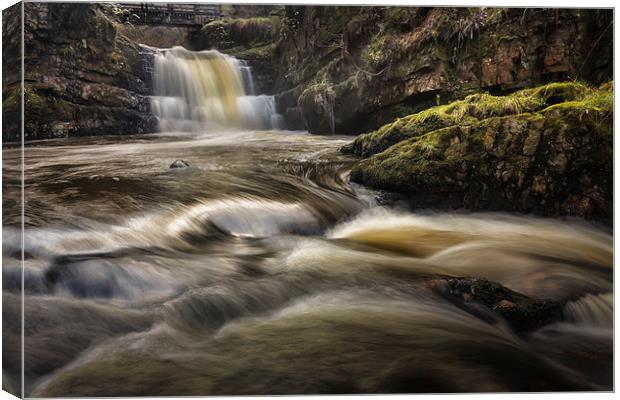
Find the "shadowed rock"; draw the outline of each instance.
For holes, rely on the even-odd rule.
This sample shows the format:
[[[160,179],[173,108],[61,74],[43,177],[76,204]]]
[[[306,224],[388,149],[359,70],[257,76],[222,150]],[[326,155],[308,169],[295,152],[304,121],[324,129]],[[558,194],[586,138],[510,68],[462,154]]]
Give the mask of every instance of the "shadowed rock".
[[[516,331],[532,331],[550,323],[559,320],[562,316],[561,303],[552,300],[534,299],[513,291],[495,282],[477,278],[451,278],[449,279],[434,280],[428,283],[433,291],[463,309],[484,319],[488,319],[493,314],[497,314],[507,321]]]

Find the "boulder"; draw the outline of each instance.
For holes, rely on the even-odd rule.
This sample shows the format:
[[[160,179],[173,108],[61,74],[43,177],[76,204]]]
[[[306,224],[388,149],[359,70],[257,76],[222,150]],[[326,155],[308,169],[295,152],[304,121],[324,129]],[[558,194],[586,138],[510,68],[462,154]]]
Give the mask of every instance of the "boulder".
[[[472,99],[450,105],[448,109],[426,111],[425,115],[443,115],[445,119],[437,119],[429,129],[418,113],[405,122],[399,121],[355,142],[346,150],[367,154],[388,148],[358,163],[351,172],[351,180],[377,188],[406,194],[411,204],[416,207],[461,208],[476,210],[517,211],[549,216],[573,216],[610,222],[613,214],[613,95],[611,83],[597,89],[578,86],[560,96],[559,92],[545,99],[545,103],[512,98],[499,101],[493,99],[488,104],[475,106]],[[553,93],[557,85],[527,90],[529,100],[538,98],[534,93]],[[394,141],[405,139],[390,146]]]

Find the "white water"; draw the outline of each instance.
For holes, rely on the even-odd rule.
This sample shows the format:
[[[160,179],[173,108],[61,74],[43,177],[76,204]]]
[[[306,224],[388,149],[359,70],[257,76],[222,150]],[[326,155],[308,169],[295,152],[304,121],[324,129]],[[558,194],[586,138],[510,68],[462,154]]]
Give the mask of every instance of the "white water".
[[[154,55],[154,94],[151,98],[151,110],[158,119],[160,131],[165,132],[171,131],[196,132],[222,128],[271,129],[283,129],[282,117],[276,113],[274,96],[266,95],[256,95],[251,68],[246,62],[223,54],[214,50],[195,52],[179,47],[168,49],[161,49]]]

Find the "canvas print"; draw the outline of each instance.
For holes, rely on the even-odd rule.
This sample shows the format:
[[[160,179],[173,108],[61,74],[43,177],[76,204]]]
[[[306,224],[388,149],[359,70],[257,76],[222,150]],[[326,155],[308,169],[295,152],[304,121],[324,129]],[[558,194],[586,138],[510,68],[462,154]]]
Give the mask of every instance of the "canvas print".
[[[2,190],[2,389],[19,397],[74,397],[613,391],[613,9],[303,5],[133,2],[20,2],[2,10]]]

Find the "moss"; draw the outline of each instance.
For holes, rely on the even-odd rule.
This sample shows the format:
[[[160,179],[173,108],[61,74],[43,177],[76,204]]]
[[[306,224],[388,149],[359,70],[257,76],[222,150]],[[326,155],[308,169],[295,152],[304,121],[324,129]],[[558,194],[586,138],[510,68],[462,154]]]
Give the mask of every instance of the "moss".
[[[384,150],[396,143],[411,137],[422,135],[433,130],[458,124],[463,125],[470,125],[474,123],[491,117],[534,112],[543,110],[546,106],[578,99],[589,99],[588,102],[610,102],[614,99],[612,93],[601,90],[595,90],[579,83],[566,82],[564,83],[552,83],[535,88],[522,90],[506,96],[494,96],[487,93],[481,93],[470,95],[461,100],[445,105],[436,106],[416,114],[411,115],[384,126],[375,131],[362,135],[353,142],[350,149],[355,154],[366,157]]]
[[[582,98],[586,95],[591,92],[591,88],[590,88],[584,84],[572,82],[554,82],[546,85],[531,89],[526,89],[516,93],[522,97],[532,97],[546,100],[544,104],[554,104]]]
[[[304,90],[300,96],[300,99],[306,97],[320,93],[324,93],[330,88],[331,84],[327,79],[323,79],[319,80],[318,79],[312,83]]]
[[[227,53],[237,58],[248,60],[269,60],[271,57],[273,49],[273,45],[270,44],[262,46],[248,48],[241,46],[241,47],[230,49]]]
[[[2,106],[6,111],[6,109],[10,109],[16,107],[21,103],[20,92],[20,88],[14,88],[14,89],[10,91],[8,95],[3,102]]]
[[[26,106],[39,107],[43,105],[44,101],[38,93],[30,86],[26,85],[24,98]],[[20,96],[21,92],[21,88],[14,88],[10,93],[3,103],[3,107],[11,107],[20,104],[21,100]]]
[[[44,106],[45,102],[39,94],[30,86],[25,86],[24,96],[25,106],[27,109],[34,108],[39,109]]]
[[[362,51],[361,59],[366,65],[377,68],[383,66],[391,57],[395,49],[396,36],[394,34],[386,33],[381,33],[372,37],[371,41],[366,48]]]
[[[476,95],[446,106],[436,107],[395,122],[377,131],[376,135],[384,137],[398,129],[411,133],[410,126],[435,117],[435,126],[450,125],[408,138],[359,163],[352,171],[352,180],[380,188],[411,193],[426,199],[431,194],[442,195],[435,205],[444,200],[454,207],[531,211],[547,215],[574,215],[590,218],[610,218],[612,208],[613,112],[613,93],[609,89],[611,85],[596,89],[574,84],[551,85],[517,92],[502,99],[487,95]],[[545,101],[560,98],[560,93],[564,101],[549,105]],[[464,105],[477,104],[474,112]],[[513,102],[519,98],[518,108]]]
[[[613,92],[614,86],[614,81],[610,81],[600,85],[599,90],[609,92]]]

